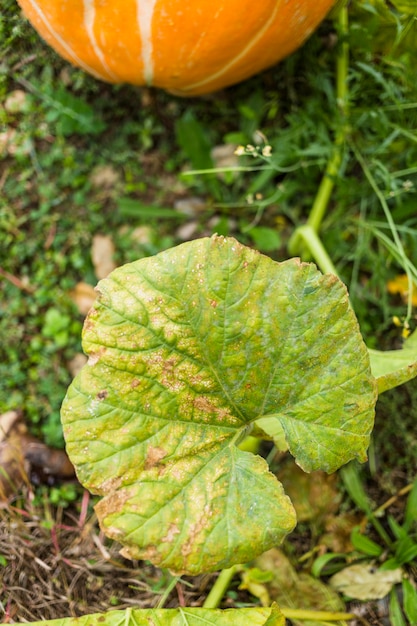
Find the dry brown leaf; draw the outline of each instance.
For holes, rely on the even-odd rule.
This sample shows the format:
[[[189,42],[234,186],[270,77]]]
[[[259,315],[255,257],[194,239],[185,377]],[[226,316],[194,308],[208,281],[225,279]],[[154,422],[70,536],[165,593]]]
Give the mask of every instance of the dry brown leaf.
[[[21,417],[21,412],[14,410],[10,410],[0,415],[0,442],[4,440],[9,435],[10,431],[14,428]]]
[[[362,563],[347,567],[333,576],[330,581],[331,586],[348,597],[353,599],[364,600],[374,600],[384,598],[390,591],[393,586],[402,581],[403,574],[401,569],[389,570],[380,570],[368,563]]]
[[[292,501],[297,514],[297,518],[299,522],[309,521],[313,520],[321,522],[328,516],[336,512],[338,509],[340,501],[340,495],[337,489],[337,474],[329,475],[321,471],[317,471],[307,474],[300,469],[293,460],[289,460],[276,476],[284,486],[285,491]]]
[[[332,552],[345,554],[350,552],[354,549],[351,540],[351,534],[354,527],[359,526],[364,516],[352,513],[344,513],[346,514],[332,515],[326,518],[325,528],[326,532],[320,539],[320,544],[329,548]]]
[[[27,432],[27,428],[21,420],[21,413],[13,410],[0,416],[0,502],[5,501],[14,493],[18,492],[24,484],[29,484],[29,476],[32,471],[56,479],[67,479],[74,477],[74,469],[64,450],[53,449],[38,440]]]
[[[264,583],[271,599],[277,602],[278,606],[316,611],[340,612],[345,610],[344,603],[335,590],[317,579],[303,572],[297,573],[287,557],[279,549],[271,549],[253,561],[255,566],[261,570],[272,574],[272,579]],[[321,620],[314,620],[304,621],[292,619],[293,625],[302,626],[322,625]]]
[[[13,154],[13,145],[16,139],[17,134],[15,129],[10,128],[5,131],[0,133],[0,154]]]
[[[115,251],[115,247],[111,237],[107,235],[94,235],[92,243],[91,254],[96,276],[99,280],[107,277],[109,273],[115,269],[116,265],[113,259]]]
[[[104,189],[108,190],[112,188],[119,182],[120,178],[120,174],[110,165],[98,165],[93,171],[90,176],[90,181],[93,187],[97,189]]]
[[[174,208],[180,213],[190,217],[194,217],[197,216],[207,209],[207,202],[203,199],[199,197],[195,196],[188,196],[176,200],[174,203]]]
[[[19,422],[19,415],[16,419],[11,415],[15,411],[11,411],[2,415],[0,419],[2,423],[2,438],[0,442],[0,502],[6,500],[13,493],[20,489],[27,479],[27,473],[28,467],[23,455],[22,446],[22,439],[25,429]]]
[[[76,305],[82,315],[86,315],[92,306],[97,297],[97,293],[94,288],[94,287],[84,282],[79,282],[75,287],[70,293],[70,297]]]
[[[26,106],[27,94],[24,90],[17,89],[9,93],[4,103],[4,107],[7,112],[12,113],[18,113],[24,110]]]
[[[142,245],[151,244],[154,238],[154,230],[149,226],[144,225],[135,228],[130,234],[130,239],[136,243]]]

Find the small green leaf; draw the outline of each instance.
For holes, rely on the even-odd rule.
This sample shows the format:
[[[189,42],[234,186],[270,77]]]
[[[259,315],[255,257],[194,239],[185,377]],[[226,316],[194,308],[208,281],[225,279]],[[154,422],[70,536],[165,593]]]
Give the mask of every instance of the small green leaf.
[[[389,604],[389,609],[390,621],[392,626],[407,626],[403,616],[397,594],[395,589],[391,589]]]
[[[360,478],[357,464],[352,462],[341,469],[340,474],[346,489],[349,495],[358,508],[368,515],[372,515],[371,507],[366,493]]]
[[[153,205],[152,206],[144,205],[141,201],[130,198],[123,197],[118,199],[117,204],[118,209],[121,215],[125,217],[144,218],[157,220],[161,218],[168,218],[180,220],[185,217],[178,211],[172,208],[161,207]]]
[[[417,556],[417,544],[409,537],[405,537],[399,541],[396,547],[395,556],[397,561],[400,565],[413,562]]]
[[[239,624],[249,624],[253,626],[285,626],[285,619],[276,604],[266,608],[251,608],[218,610],[214,609],[194,608],[160,609],[131,609],[107,612],[102,614],[85,615],[80,617],[34,622],[31,626],[95,626],[99,624],[103,626],[235,626]]]
[[[311,570],[312,575],[317,578],[321,576],[327,576],[335,573],[343,569],[346,565],[347,558],[347,554],[343,553],[324,553],[315,559],[312,565]]]
[[[351,536],[351,540],[353,545],[355,549],[367,555],[377,557],[383,553],[384,549],[379,545],[364,535],[360,531],[357,527],[352,530]]]
[[[294,259],[280,264],[228,238],[215,236],[190,242],[117,269],[97,286],[100,296],[85,322],[83,344],[90,360],[71,385],[61,411],[67,448],[82,483],[94,493],[104,496],[96,508],[102,528],[111,537],[125,544],[124,555],[147,560],[176,572],[199,573],[244,563],[280,542],[295,525],[294,508],[264,460],[237,447],[260,417],[273,418],[280,424],[290,451],[305,470],[323,469],[331,472],[354,457],[365,460],[373,421],[376,387],[370,372],[368,355],[343,284],[334,275],[323,275],[313,266]]]
[[[255,226],[248,231],[248,233],[254,241],[256,247],[261,250],[266,252],[276,250],[280,247],[281,243],[281,238],[278,232],[274,229],[269,227],[263,226]]]
[[[406,532],[408,532],[413,524],[417,524],[417,477],[414,481],[411,491],[408,496],[405,511],[404,522],[403,527]]]
[[[410,626],[417,626],[417,591],[408,579],[404,578],[402,582],[404,610],[409,622]]]
[[[393,534],[396,539],[402,539],[407,538],[408,535],[405,529],[390,515],[387,518],[388,523]]]

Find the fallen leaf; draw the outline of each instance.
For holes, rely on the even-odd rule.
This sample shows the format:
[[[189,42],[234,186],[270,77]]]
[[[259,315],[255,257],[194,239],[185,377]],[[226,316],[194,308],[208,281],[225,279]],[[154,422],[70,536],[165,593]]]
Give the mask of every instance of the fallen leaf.
[[[74,477],[74,469],[64,450],[52,448],[41,442],[31,437],[27,437],[23,439],[23,451],[25,460],[30,464],[31,470],[35,470],[41,471],[43,475],[51,476],[55,479],[70,478]]]
[[[363,516],[351,513],[344,513],[346,514],[331,515],[326,518],[325,527],[326,532],[320,539],[320,544],[325,546],[335,553],[343,553],[345,554],[353,550],[353,546],[351,540],[351,534],[354,527],[360,525]]]
[[[389,570],[381,570],[369,563],[362,563],[349,566],[336,574],[330,579],[330,585],[349,598],[361,600],[372,600],[384,598],[390,591],[394,585],[401,582],[403,574],[401,569]]]
[[[93,187],[97,189],[104,189],[108,190],[112,188],[119,182],[120,178],[120,174],[110,165],[100,165],[95,168],[90,176],[90,181]]]
[[[141,245],[147,245],[152,244],[155,238],[154,228],[144,225],[135,228],[130,234],[130,239],[134,242]]]
[[[25,482],[27,482],[28,468],[23,455],[21,436],[18,430],[13,430],[4,440],[0,442],[0,502],[7,500],[9,496],[18,491]]]
[[[113,259],[115,251],[114,243],[109,235],[95,235],[93,238],[91,252],[92,261],[94,266],[96,276],[99,280],[107,277],[109,273],[115,269],[116,265]]]
[[[5,131],[0,133],[0,155],[5,154],[13,154],[13,145],[16,140],[17,134],[15,129],[10,128]]]
[[[25,484],[29,483],[29,476],[33,473],[43,477],[51,477],[55,479],[66,479],[74,477],[74,469],[64,450],[50,448],[28,433],[25,425],[21,420],[22,414],[17,411],[10,411],[0,416],[0,502],[6,500],[15,493]]]
[[[256,567],[272,575],[272,580],[264,582],[263,585],[269,593],[270,598],[282,607],[318,611],[343,612],[345,608],[343,601],[334,589],[306,573],[298,574],[282,551],[275,548],[266,552],[255,560]],[[297,620],[292,617],[291,622],[297,626],[318,626],[324,623],[319,620]],[[251,592],[256,591],[256,587],[252,587]]]
[[[70,293],[70,297],[76,305],[82,315],[86,315],[92,306],[98,295],[93,286],[90,285],[84,282],[79,282],[75,287]]]
[[[197,235],[200,225],[200,224],[197,220],[193,220],[187,222],[179,227],[176,231],[176,237],[181,241],[188,241]]]
[[[21,412],[14,410],[10,410],[0,415],[0,442],[4,440],[8,435],[13,428],[21,418]]]
[[[4,107],[7,112],[12,113],[18,113],[24,111],[27,101],[27,93],[22,90],[18,89],[9,93],[4,103]]]
[[[278,478],[283,485],[286,492],[292,501],[297,514],[298,522],[303,522],[315,520],[319,523],[325,518],[338,510],[340,499],[340,495],[337,489],[337,474],[329,475],[321,471],[315,471],[308,474],[303,472],[291,458],[277,474]]]
[[[187,197],[179,199],[174,202],[174,207],[178,212],[188,216],[193,217],[200,214],[207,209],[207,202],[200,197],[192,196],[187,196]]]

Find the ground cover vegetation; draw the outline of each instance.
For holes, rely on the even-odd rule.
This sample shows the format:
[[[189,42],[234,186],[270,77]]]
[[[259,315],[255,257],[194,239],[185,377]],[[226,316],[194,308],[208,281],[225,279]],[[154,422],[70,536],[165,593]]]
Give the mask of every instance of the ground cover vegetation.
[[[159,91],[104,85],[63,62],[40,41],[11,0],[5,0],[0,19],[0,169],[0,293],[0,414],[18,412],[27,436],[59,449],[63,446],[59,407],[81,359],[80,333],[86,310],[93,301],[91,289],[112,267],[160,252],[180,242],[215,233],[230,235],[279,261],[298,254],[327,268],[328,261],[346,285],[367,347],[381,350],[399,349],[416,327],[415,302],[410,285],[416,277],[417,86],[414,62],[417,37],[414,2],[353,2],[348,9],[348,23],[328,18],[304,47],[274,69],[214,96],[184,101]],[[236,568],[221,599],[222,607],[268,606],[273,599],[292,609],[352,610],[369,623],[408,623],[415,594],[415,480],[417,463],[416,385],[413,381],[380,395],[368,463],[348,468],[329,478],[319,473],[310,481],[267,445],[263,452],[294,502],[299,524],[282,549],[246,568]],[[74,481],[64,482],[41,461],[25,467],[29,473],[9,507],[1,509],[0,600],[5,622],[27,621],[104,611],[110,608],[203,606],[216,574],[177,578],[146,563],[125,561],[96,528],[91,500]],[[394,577],[380,576],[383,593],[360,596],[343,579],[336,596],[327,583],[336,572],[358,564],[381,572],[389,559]],[[284,568],[293,584],[280,599],[277,571]],[[318,591],[320,579],[327,585]]]

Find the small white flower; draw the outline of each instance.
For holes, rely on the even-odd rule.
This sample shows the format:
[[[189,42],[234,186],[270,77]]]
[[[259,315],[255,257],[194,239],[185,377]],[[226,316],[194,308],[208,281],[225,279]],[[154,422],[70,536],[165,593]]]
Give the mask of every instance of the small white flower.
[[[245,147],[241,145],[235,149],[234,154],[238,156],[241,156],[245,154]]]

